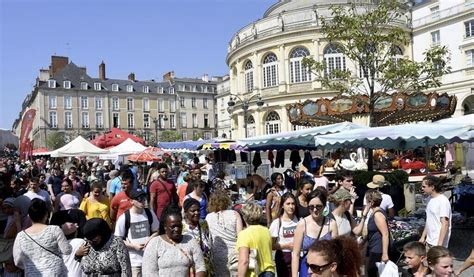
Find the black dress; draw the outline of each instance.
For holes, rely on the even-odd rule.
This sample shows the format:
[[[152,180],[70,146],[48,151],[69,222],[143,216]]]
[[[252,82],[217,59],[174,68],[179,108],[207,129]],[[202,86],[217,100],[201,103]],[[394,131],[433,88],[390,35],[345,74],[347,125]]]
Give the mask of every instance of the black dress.
[[[309,215],[310,215],[310,211],[309,211],[308,207],[306,207],[302,206],[300,202],[299,197],[296,197],[297,215],[298,219],[303,218]]]

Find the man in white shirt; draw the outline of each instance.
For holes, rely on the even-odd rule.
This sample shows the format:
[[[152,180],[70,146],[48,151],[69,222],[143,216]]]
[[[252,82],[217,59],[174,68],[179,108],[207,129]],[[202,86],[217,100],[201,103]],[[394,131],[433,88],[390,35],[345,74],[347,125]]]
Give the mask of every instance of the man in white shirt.
[[[32,200],[36,198],[40,199],[46,202],[49,212],[53,211],[52,210],[52,203],[48,192],[44,190],[40,189],[39,185],[40,181],[38,177],[32,177],[29,182],[28,191],[24,194],[20,196],[15,199],[15,207],[19,209],[22,215],[27,215],[29,206]]]
[[[426,209],[426,224],[422,235],[419,241],[426,244],[428,249],[434,246],[441,246],[448,247],[451,231],[451,224],[452,212],[450,203],[448,199],[443,193],[443,185],[441,181],[438,177],[428,175],[423,180],[422,185],[422,189],[424,193],[430,196]]]
[[[116,223],[115,230],[115,236],[122,237],[129,251],[130,260],[132,268],[132,277],[141,277],[143,256],[144,250],[148,242],[154,237],[158,235],[159,223],[156,214],[150,209],[144,208],[146,200],[146,194],[142,191],[133,191],[129,194],[132,200],[133,206],[119,217]]]

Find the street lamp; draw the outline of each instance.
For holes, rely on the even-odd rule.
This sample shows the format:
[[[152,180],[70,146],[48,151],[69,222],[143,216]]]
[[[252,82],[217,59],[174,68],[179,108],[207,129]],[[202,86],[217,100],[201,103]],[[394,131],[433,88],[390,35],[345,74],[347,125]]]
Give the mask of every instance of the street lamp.
[[[162,127],[161,124],[161,120],[159,119],[163,119],[163,121],[168,121],[168,117],[165,115],[160,114],[159,116],[154,118],[153,121],[153,122],[155,125],[155,134],[156,142],[158,145],[159,139],[159,129],[163,128]],[[161,117],[162,116],[164,117]]]
[[[254,97],[258,97],[256,104],[259,108],[260,107],[264,105],[264,101],[262,99],[260,95],[256,94],[248,98],[244,97],[242,98],[237,95],[232,95],[232,93],[229,101],[228,104],[229,107],[234,107],[236,104],[236,100],[240,100],[240,101],[242,105],[242,109],[244,113],[244,124],[245,136],[246,138],[248,134],[247,125],[247,115],[250,104],[250,102]]]

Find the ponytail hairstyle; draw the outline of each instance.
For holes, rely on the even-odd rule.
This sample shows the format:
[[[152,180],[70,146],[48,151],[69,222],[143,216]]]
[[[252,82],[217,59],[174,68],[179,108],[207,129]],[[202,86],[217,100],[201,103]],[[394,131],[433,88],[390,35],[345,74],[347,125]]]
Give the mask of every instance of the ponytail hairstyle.
[[[316,252],[320,256],[325,257],[327,263],[336,263],[337,266],[336,271],[339,275],[343,275],[349,277],[356,277],[360,276],[360,268],[362,264],[362,259],[360,251],[357,242],[353,239],[347,236],[340,236],[336,238],[331,240],[320,240],[315,242],[309,249],[309,253]]]
[[[297,201],[295,196],[290,192],[286,192],[281,196],[280,207],[278,214],[278,217],[280,217],[283,215],[284,211],[284,205],[285,201],[291,198],[294,201],[295,205],[295,211],[294,215],[297,215],[297,208],[296,201]]]
[[[435,266],[439,261],[441,258],[448,257],[453,257],[452,253],[446,248],[442,246],[435,246],[431,248],[430,249],[427,254],[427,261],[430,268]]]

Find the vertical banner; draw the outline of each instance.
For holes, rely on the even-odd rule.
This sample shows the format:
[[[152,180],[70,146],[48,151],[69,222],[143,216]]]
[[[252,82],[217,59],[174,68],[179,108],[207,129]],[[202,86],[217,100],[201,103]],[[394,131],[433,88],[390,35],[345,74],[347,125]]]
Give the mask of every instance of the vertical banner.
[[[29,149],[32,145],[29,140],[29,136],[32,129],[34,119],[36,114],[36,110],[34,109],[29,109],[24,115],[22,120],[20,138],[20,159],[24,159],[28,153]]]

